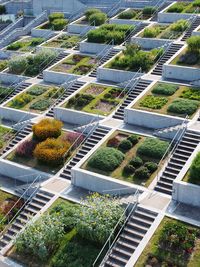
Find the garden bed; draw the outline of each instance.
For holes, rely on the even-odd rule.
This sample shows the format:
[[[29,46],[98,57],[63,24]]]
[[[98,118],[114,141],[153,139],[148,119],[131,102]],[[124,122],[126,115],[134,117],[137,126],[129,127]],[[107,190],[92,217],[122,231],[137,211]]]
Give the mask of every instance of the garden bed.
[[[8,64],[8,60],[0,60],[0,72],[7,68]]]
[[[10,108],[18,109],[35,113],[42,113],[48,109],[55,101],[56,99],[64,93],[64,89],[63,88],[53,87],[41,85],[34,85],[24,92],[18,95],[6,104],[7,107],[12,107]]]
[[[45,39],[44,38],[40,38],[26,37],[27,38],[23,38],[18,41],[15,42],[11,44],[6,47],[6,50],[12,51],[29,52],[33,50],[34,50],[35,47],[45,41]]]
[[[0,104],[4,102],[4,99],[14,91],[14,89],[4,84],[1,84],[0,87]]]
[[[192,118],[198,109],[200,102],[200,88],[195,88],[186,86],[167,83],[157,82],[154,86],[133,105],[132,109],[144,110],[161,114],[169,115],[173,116],[186,117],[187,114]]]
[[[77,35],[69,35],[63,34],[43,44],[42,45],[42,46],[47,47],[58,48],[67,49],[75,47],[81,40],[81,38]]]
[[[110,138],[83,164],[82,168],[86,170],[108,176],[128,182],[141,185],[148,187],[155,177],[157,172],[158,164],[159,163],[159,167],[163,162],[158,163],[161,159],[165,152],[168,147],[169,143],[156,138],[151,138],[143,136],[120,131],[115,131]]]
[[[12,129],[5,127],[1,125],[0,126],[0,152],[2,152],[4,148],[8,143],[10,140],[14,135],[14,131]]]
[[[199,6],[200,8],[200,4],[198,0],[192,2],[177,2],[173,4],[168,8],[167,8],[165,12],[168,13],[199,13],[200,11]]]
[[[92,71],[92,70],[96,65],[97,62],[95,58],[85,55],[79,54],[75,54],[73,55],[68,57],[62,61],[51,68],[50,71],[53,70],[51,71],[66,73],[78,75],[85,75]]]
[[[172,267],[170,266],[185,267],[192,267],[200,265],[200,242],[199,229],[191,225],[166,217],[165,217],[150,240],[146,247],[140,256],[135,266],[137,267],[146,266],[150,266],[154,267],[161,266]]]
[[[48,18],[48,22],[46,22],[41,25],[36,28],[38,29],[49,30],[60,31],[64,29],[68,23],[68,20],[64,18],[64,14],[62,13],[54,13],[50,14]]]
[[[70,132],[61,130],[62,124],[61,122],[53,119],[43,119],[38,123],[33,126],[33,135],[28,139],[18,144],[17,148],[8,155],[6,159],[16,163],[24,165],[29,167],[34,168],[40,171],[53,174],[57,173],[70,158],[73,154],[78,146],[84,139],[83,135],[74,132]]]
[[[146,20],[150,19],[152,15],[155,11],[155,8],[151,7],[146,7],[141,10],[142,9],[128,9],[122,12],[117,16],[115,17],[116,19],[127,20]]]

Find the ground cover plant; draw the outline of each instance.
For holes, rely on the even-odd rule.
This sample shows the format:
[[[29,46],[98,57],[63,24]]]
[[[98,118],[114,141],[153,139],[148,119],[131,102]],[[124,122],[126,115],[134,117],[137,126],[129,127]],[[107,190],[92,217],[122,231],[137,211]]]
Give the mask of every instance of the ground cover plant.
[[[183,181],[198,185],[200,185],[200,175],[199,177],[200,169],[200,152],[198,152],[191,165],[183,180]]]
[[[155,8],[153,7],[145,7],[141,10],[142,9],[129,9],[119,14],[117,18],[120,19],[126,19],[141,20],[145,20],[150,18],[155,11]]]
[[[63,34],[54,39],[50,41],[45,43],[45,44],[42,45],[46,47],[62,48],[66,49],[71,48],[73,48],[77,43],[81,41],[81,38],[77,35],[69,35]]]
[[[168,39],[176,39],[181,36],[184,31],[189,27],[189,24],[187,20],[180,20],[168,26],[164,25],[158,25],[156,24],[150,27],[145,28],[143,32],[139,35],[142,37],[149,38]]]
[[[48,18],[48,22],[38,27],[38,28],[43,29],[49,29],[57,31],[63,30],[67,25],[68,24],[68,20],[64,18],[64,14],[62,13],[56,12],[58,13],[54,13],[50,14]]]
[[[27,111],[41,113],[48,109],[55,101],[58,97],[60,97],[64,92],[64,88],[46,86],[42,85],[34,85],[25,92],[22,93],[18,95],[13,99],[7,103],[7,106],[12,108],[19,109]]]
[[[126,38],[134,28],[134,26],[127,25],[109,24],[105,24],[103,25],[97,29],[92,30],[88,32],[87,36],[87,40],[88,42],[97,43],[110,43],[112,40],[114,45],[120,44],[124,42]]]
[[[43,38],[37,38],[27,37],[29,38],[24,38],[9,45],[8,45],[6,49],[8,50],[15,51],[27,52],[31,51],[38,45],[45,41],[45,39]]]
[[[181,86],[174,84],[165,83],[157,82],[153,87],[150,92],[149,91],[141,98],[134,104],[133,108],[138,109],[145,110],[168,115],[186,117],[186,115],[191,117],[195,114],[198,109],[200,102],[200,92],[199,88],[188,87],[186,86]]]
[[[70,98],[68,102],[63,105],[64,107],[77,110],[81,110],[85,112],[97,114],[106,116],[107,115],[111,113],[119,104],[123,99],[124,97],[124,92],[122,92],[122,89],[117,87],[105,86],[97,84],[92,84],[84,88],[77,94],[71,98]]]
[[[49,49],[42,49],[35,54],[26,56],[15,56],[11,58],[8,62],[8,68],[9,68],[8,72],[14,74],[30,76],[32,77],[37,75],[51,62],[55,59],[58,54],[57,52]]]
[[[191,3],[192,2],[180,2],[182,1],[173,4],[173,5],[168,8],[166,12],[169,13],[199,13],[199,10],[200,4],[199,0],[196,0]]]
[[[199,266],[200,262],[200,255],[199,251],[200,246],[199,239],[199,229],[185,223],[169,218],[165,217],[150,240],[146,247],[139,258],[135,266],[137,267],[144,266],[150,266],[154,267],[161,266],[172,267],[170,266],[184,267],[189,266],[187,267]]]
[[[154,178],[158,167],[158,163],[162,165],[161,159],[164,155],[169,145],[169,142],[161,140],[157,138],[144,137],[139,135],[116,131],[89,159],[84,163],[82,167],[92,172],[100,173],[101,174],[133,183],[138,184],[143,184],[146,186],[148,186]]]
[[[14,133],[14,131],[9,128],[5,127],[2,125],[0,125],[0,152],[2,152],[4,147],[8,144],[9,140],[13,137]]]
[[[85,75],[87,74],[95,67],[96,63],[96,59],[86,55],[75,54],[67,58],[58,64],[54,66],[51,70],[59,72],[70,73],[78,75]]]
[[[120,205],[119,201],[108,196],[101,196],[96,193],[91,195],[90,195],[79,205],[60,199],[57,200],[43,216],[34,223],[29,225],[23,233],[17,239],[14,248],[9,256],[25,264],[36,267],[40,266],[59,267],[67,266],[70,267],[78,266],[83,267],[90,267],[97,256],[103,244],[119,219],[123,212],[123,209]]]
[[[62,130],[62,124],[60,121],[53,119],[42,119],[41,121],[33,125],[32,130],[33,133],[31,137],[20,143],[15,150],[8,155],[7,159],[15,162],[21,164],[46,172],[51,173],[56,173],[70,157],[74,153],[76,148],[80,145],[84,138],[84,136],[78,133],[65,131]]]
[[[0,103],[3,103],[6,97],[12,93],[14,89],[10,87],[6,87],[8,86],[2,84],[1,86],[0,84]]]
[[[8,61],[6,60],[0,60],[0,71],[1,71],[7,68],[8,64]]]
[[[84,14],[85,15],[83,19],[82,19],[75,23],[77,24],[86,25],[96,26],[99,26],[106,22],[107,18],[107,14],[103,12],[99,9],[93,8],[86,10]]]
[[[200,65],[200,36],[193,36],[189,38],[188,38],[186,42],[187,42],[187,48],[180,53],[170,64],[181,65],[185,66],[189,66],[198,68]]]
[[[110,62],[106,65],[107,68],[116,69],[135,72],[139,70],[140,67],[142,72],[146,72],[151,69],[158,59],[162,54],[164,52],[163,48],[155,49],[154,49],[150,51],[145,51],[141,50],[141,47],[135,44],[130,45],[126,46],[126,48],[121,54],[117,56]]]

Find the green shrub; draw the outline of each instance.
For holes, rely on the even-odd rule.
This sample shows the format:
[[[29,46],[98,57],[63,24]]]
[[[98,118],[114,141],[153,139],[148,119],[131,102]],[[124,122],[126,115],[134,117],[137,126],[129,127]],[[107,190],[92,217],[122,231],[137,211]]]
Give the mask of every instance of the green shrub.
[[[146,162],[144,165],[144,167],[146,167],[150,173],[151,174],[157,170],[158,166],[155,162]]]
[[[153,7],[147,6],[148,7],[144,7],[142,11],[142,14],[145,15],[151,15],[157,10]]]
[[[82,95],[77,94],[77,95],[69,100],[66,106],[67,107],[73,107],[73,105],[75,109],[81,109],[83,108],[91,102],[94,98],[92,95],[86,94],[80,94]]]
[[[190,178],[198,181],[200,178],[200,152],[198,152],[198,153],[194,159],[190,168],[189,172]]]
[[[27,93],[34,96],[38,96],[44,93],[47,89],[46,88],[41,86],[36,85],[34,86],[27,91]]]
[[[162,97],[150,95],[147,95],[140,103],[139,105],[142,107],[150,108],[151,109],[161,109],[168,101],[169,100],[165,97]]]
[[[187,42],[188,48],[188,50],[192,52],[197,53],[199,54],[200,46],[200,36],[193,36],[189,38],[188,38],[186,42]]]
[[[139,147],[137,151],[137,153],[141,156],[152,158],[159,160],[162,158],[166,151],[169,145],[169,142],[160,140],[161,139],[155,138],[146,138],[142,144]]]
[[[136,16],[136,12],[133,10],[127,10],[129,11],[125,11],[120,14],[119,14],[118,18],[121,19],[131,19],[135,17]]]
[[[134,176],[139,179],[145,179],[149,178],[150,174],[147,168],[143,166],[137,169],[136,170]]]
[[[8,61],[7,60],[3,60],[1,61],[0,62],[0,71],[5,70],[3,69],[7,68],[8,64]]]
[[[184,31],[188,28],[189,24],[187,20],[180,20],[176,22],[171,25],[170,28],[171,31],[183,32]]]
[[[85,13],[86,19],[88,21],[91,15],[99,13],[102,13],[101,10],[94,8],[90,8],[92,9],[88,9]]]
[[[23,47],[22,43],[21,42],[17,42],[12,44],[11,44],[7,46],[7,50],[11,50],[16,51]]]
[[[101,148],[90,158],[88,162],[88,166],[94,168],[104,171],[112,171],[114,170],[120,165],[124,158],[124,154],[120,151],[114,148],[107,147],[105,148]]]
[[[38,110],[43,111],[47,109],[51,105],[51,101],[48,99],[42,99],[44,100],[39,100],[32,104],[31,103],[30,109]]]
[[[15,97],[11,102],[10,107],[17,108],[21,108],[23,107],[30,102],[31,102],[32,98],[32,96],[30,96],[30,95],[26,93],[22,93],[21,95]]]
[[[136,157],[132,159],[129,164],[135,167],[136,168],[137,168],[143,165],[143,161],[140,157]]]
[[[107,15],[103,13],[94,13],[96,14],[92,14],[89,18],[89,21],[91,25],[93,25],[98,26],[103,24],[103,22],[104,24],[107,18]]]
[[[157,36],[160,32],[160,28],[158,27],[154,27],[156,26],[149,28],[145,28],[143,33],[143,37],[149,38],[153,38]]]
[[[176,92],[179,87],[179,86],[173,84],[159,83],[153,88],[152,93],[163,95],[171,96],[172,95]]]
[[[180,3],[176,3],[172,5],[172,6],[168,8],[167,12],[170,13],[181,13],[184,9],[185,8],[184,4],[179,2]]]
[[[121,141],[118,147],[122,152],[124,151],[125,152],[131,149],[132,147],[132,143],[127,139],[125,139]]]
[[[195,0],[192,4],[193,7],[200,7],[200,0]]]
[[[5,14],[6,13],[6,9],[5,5],[0,5],[0,14]]]
[[[13,92],[14,89],[13,88],[9,88],[0,86],[0,99],[2,99],[6,97],[8,95]]]
[[[134,134],[131,135],[126,139],[129,140],[132,144],[133,145],[137,144],[139,140],[139,136],[138,136]]]
[[[169,112],[178,114],[183,115],[191,115],[197,110],[199,106],[199,102],[194,100],[182,99],[176,99],[169,105],[167,111]]]
[[[51,23],[55,20],[60,19],[64,19],[64,14],[62,13],[53,13],[48,16],[49,20],[50,24]]]
[[[24,72],[28,65],[27,58],[24,56],[19,56],[11,58],[8,62],[8,67],[10,72],[16,74],[22,74]]]
[[[200,101],[200,89],[198,88],[189,88],[185,89],[182,93],[180,97],[183,98],[194,100],[196,100]]]
[[[126,175],[130,175],[134,173],[135,171],[135,167],[129,164],[130,165],[126,165],[123,170],[124,174]]]
[[[67,24],[69,22],[65,19],[55,19],[51,24],[54,30],[58,31],[64,29],[64,28]]]
[[[45,41],[45,38],[33,38],[31,41],[31,46],[36,46],[40,44]]]

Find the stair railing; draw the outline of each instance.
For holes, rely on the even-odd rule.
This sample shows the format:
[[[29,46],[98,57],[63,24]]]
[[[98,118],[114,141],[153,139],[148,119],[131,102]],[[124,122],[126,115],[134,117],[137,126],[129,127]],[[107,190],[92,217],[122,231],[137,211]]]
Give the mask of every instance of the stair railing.
[[[180,126],[180,127],[176,133],[168,147],[163,156],[159,162],[158,164],[158,168],[156,172],[156,178],[158,182],[159,180],[160,175],[159,174],[163,166],[162,165],[163,161],[166,160],[165,162],[166,166],[169,162],[169,161],[175,150],[179,144],[184,134],[187,129],[188,120],[188,116],[186,116],[186,117]],[[176,141],[177,137],[179,139]]]
[[[75,18],[78,18],[81,12],[82,13],[88,8],[86,7],[81,8],[83,7],[81,7],[78,11],[72,14],[71,15],[68,19],[70,23],[71,22],[75,20],[77,19]]]
[[[29,186],[26,190],[15,203],[12,207],[1,220],[0,223],[1,224],[6,221],[8,221],[8,223],[5,228],[4,228],[2,232],[0,232],[0,237],[8,230],[11,224],[23,209],[32,198],[39,189],[40,187],[40,183],[41,177],[39,174]],[[9,216],[12,211],[14,210],[18,203],[26,198],[27,193],[31,188],[32,187],[36,184],[36,180],[37,182],[37,186],[36,188],[30,196],[26,200],[22,206],[12,218],[13,219],[9,220]],[[38,183],[39,180],[39,185]]]
[[[139,195],[140,193],[138,188],[134,194],[135,203],[129,203],[116,224],[102,248],[94,262],[93,261],[92,267],[96,267],[98,266],[103,267],[107,259],[111,252],[113,247],[119,236],[123,230],[126,224],[133,212],[136,208],[139,202]],[[108,249],[103,259],[99,265],[99,262],[104,254],[107,246],[108,246]],[[130,212],[128,212],[132,204],[133,206],[130,211]],[[120,229],[116,235],[116,232],[120,226]],[[126,217],[127,212],[129,213],[128,214]],[[124,221],[125,216],[126,218]]]
[[[123,0],[119,0],[119,2],[118,2],[112,6],[110,10],[107,12],[107,16],[110,17],[114,16],[113,15],[113,13],[117,13],[118,11],[118,9],[119,11],[123,2]]]
[[[152,18],[157,15],[160,10],[162,10],[162,8],[165,4],[167,1],[168,0],[159,0],[155,6],[154,5],[155,11],[151,14],[151,18]]]
[[[97,54],[96,58],[102,58],[108,54],[108,52],[113,48],[109,46],[114,46],[114,39],[111,40],[111,41],[107,43],[105,47],[104,47],[102,51],[101,51]]]
[[[141,24],[142,26],[142,22],[139,22],[138,24],[134,26],[135,25],[131,25],[125,33],[124,42],[125,45],[128,43],[130,42],[128,41],[132,36],[136,30],[140,27]],[[127,34],[130,30],[130,32],[127,36]],[[134,27],[133,29],[131,28]]]

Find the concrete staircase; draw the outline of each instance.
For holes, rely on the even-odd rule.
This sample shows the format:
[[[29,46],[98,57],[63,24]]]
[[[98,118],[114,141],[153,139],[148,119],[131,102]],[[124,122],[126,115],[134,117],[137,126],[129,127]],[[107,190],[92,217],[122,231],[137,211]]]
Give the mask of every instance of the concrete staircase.
[[[0,152],[0,156],[1,156],[12,148],[17,144],[24,138],[32,132],[32,125],[34,124],[30,123],[26,125],[25,124],[24,128],[19,131],[3,150],[4,151]]]
[[[155,220],[158,214],[157,213],[147,209],[148,208],[141,207],[138,205],[135,210],[130,217],[113,247],[109,253],[104,263],[99,265],[101,266],[108,267],[122,267],[126,266],[127,263],[134,252],[137,248],[141,241],[144,239],[147,232]]]
[[[71,180],[71,170],[86,154],[102,139],[109,131],[109,129],[102,126],[98,126],[87,139],[86,139],[81,147],[76,154],[67,164],[64,168],[62,172],[60,173],[60,177],[70,180]]]
[[[172,43],[169,48],[165,51],[163,55],[158,61],[156,65],[152,71],[151,72],[152,75],[155,75],[162,76],[162,68],[165,63],[175,54],[183,47],[183,44],[180,44]]]
[[[56,56],[56,58],[50,62],[50,63],[45,66],[41,72],[37,77],[37,79],[43,79],[43,70],[47,68],[52,65],[53,65],[59,61],[63,59],[67,56],[69,55],[69,54],[63,51],[62,52],[57,55],[59,56]]]
[[[156,12],[155,12],[150,20],[151,21],[157,21],[158,17],[158,13],[163,10],[168,6],[170,5],[170,2],[166,1],[158,7]]]
[[[27,82],[22,82],[21,84],[14,89],[13,90],[13,91],[4,98],[0,103],[1,104],[3,102],[7,101],[13,97],[18,94],[26,88],[32,84]]]
[[[125,99],[118,109],[116,111],[113,116],[113,118],[123,120],[124,118],[124,111],[127,106],[142,92],[150,85],[152,81],[147,80],[143,80],[141,79],[134,87],[131,91],[130,89],[130,91]]]
[[[79,81],[75,81],[70,87],[66,89],[66,90],[62,96],[56,100],[52,107],[50,108],[46,114],[46,116],[50,117],[54,117],[54,107],[56,106],[63,101],[72,94],[80,88],[85,84],[85,82]]]
[[[23,229],[28,222],[39,212],[40,212],[43,207],[54,197],[54,195],[41,189],[36,193],[36,194],[30,201],[22,210],[16,218],[11,224],[7,230],[3,235],[0,240],[0,251],[10,244]]]
[[[97,76],[97,71],[98,67],[102,65],[118,53],[119,53],[119,50],[118,50],[114,48],[113,48],[106,53],[106,50],[105,52],[105,56],[102,57],[99,61],[96,67],[90,72],[88,76],[91,77],[96,78]]]
[[[198,145],[200,141],[200,133],[194,131],[188,130],[186,130],[177,146],[174,151],[168,163],[160,177],[158,182],[154,189],[157,191],[170,195],[172,194],[173,188],[173,182],[176,178],[195,149]]]
[[[192,23],[188,30],[186,32],[181,39],[181,41],[186,41],[190,36],[191,38],[192,33],[200,24],[200,17],[198,16]]]

